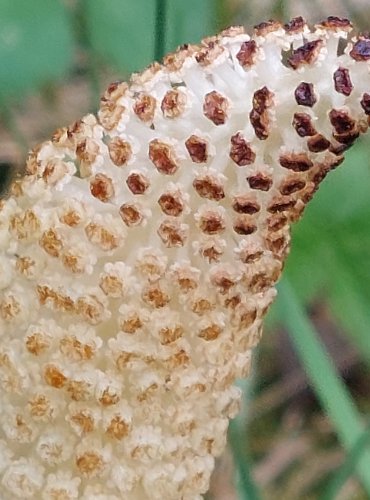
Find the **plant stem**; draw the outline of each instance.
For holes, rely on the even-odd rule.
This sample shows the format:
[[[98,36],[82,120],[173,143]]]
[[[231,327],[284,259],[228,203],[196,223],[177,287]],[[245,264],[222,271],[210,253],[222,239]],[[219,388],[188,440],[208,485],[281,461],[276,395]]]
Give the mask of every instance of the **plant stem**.
[[[166,49],[166,26],[167,4],[167,0],[156,0],[156,8],[155,31],[154,58],[157,61],[161,60],[165,53]]]

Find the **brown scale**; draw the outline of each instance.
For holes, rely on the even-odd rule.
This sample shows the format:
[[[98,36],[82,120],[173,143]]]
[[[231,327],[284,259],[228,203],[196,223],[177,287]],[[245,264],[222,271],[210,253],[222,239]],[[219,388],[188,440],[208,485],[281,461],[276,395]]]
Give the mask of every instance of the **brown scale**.
[[[341,144],[349,145],[353,143],[355,139],[359,136],[359,132],[358,127],[356,122],[349,114],[346,110],[332,109],[329,113],[329,118],[331,123],[334,128],[333,136],[335,140]]]
[[[89,241],[93,244],[99,246],[103,250],[109,251],[119,246],[119,238],[114,234],[103,226],[99,224],[91,222],[85,228],[85,233]]]
[[[268,138],[269,133],[270,129],[270,120],[268,112],[269,108],[273,105],[273,97],[274,95],[266,86],[254,92],[252,103],[252,109],[249,116],[252,125],[254,129],[256,135],[260,140],[264,140]]]
[[[190,358],[184,349],[180,349],[172,355],[162,361],[163,366],[168,370],[171,372],[180,367],[184,368],[190,364]]]
[[[106,434],[113,438],[118,440],[122,440],[123,438],[128,436],[130,431],[130,425],[126,422],[118,415],[117,415],[112,418],[112,419],[106,429]]]
[[[275,285],[280,276],[280,269],[276,270],[274,274],[267,273],[262,271],[254,274],[249,280],[248,287],[251,292],[255,294],[262,293],[271,288]]]
[[[184,207],[184,202],[182,196],[180,192],[166,192],[161,195],[158,202],[163,212],[167,215],[176,217],[182,214]]]
[[[226,294],[230,289],[236,285],[236,281],[230,274],[227,270],[223,269],[216,269],[211,276],[211,282],[217,289],[221,294]]]
[[[275,214],[270,214],[267,218],[267,227],[269,232],[274,232],[278,231],[282,229],[288,225],[289,221],[286,215],[282,213],[273,213]]]
[[[18,257],[16,261],[15,268],[20,274],[27,278],[31,278],[33,275],[34,271],[35,261],[29,257]]]
[[[44,366],[43,373],[43,377],[47,385],[58,389],[63,388],[67,381],[67,377],[62,373],[58,367],[53,364],[48,364]]]
[[[269,20],[269,21],[259,23],[259,24],[254,26],[254,31],[256,35],[256,36],[260,36],[264,37],[270,33],[277,31],[282,27],[282,24],[278,21],[273,20]]]
[[[52,416],[53,410],[50,400],[46,396],[42,394],[33,395],[31,399],[29,399],[27,404],[28,410],[31,416],[35,419],[46,417],[50,418]]]
[[[320,134],[316,134],[307,139],[307,146],[309,150],[310,151],[315,153],[322,152],[326,150],[330,147],[330,141]]]
[[[110,101],[105,102],[101,102],[100,111],[99,109],[98,114],[99,120],[104,129],[110,131],[116,128],[122,118],[122,116],[125,111],[125,107],[121,105],[116,104],[116,102]]]
[[[22,214],[15,215],[10,218],[9,225],[9,230],[20,240],[26,240],[31,237],[33,237],[39,233],[41,226],[39,219],[33,210],[28,209]]]
[[[49,229],[43,233],[40,239],[39,243],[43,250],[51,256],[54,257],[59,257],[60,253],[63,248],[63,244],[62,240],[54,229]]]
[[[99,282],[99,286],[105,295],[109,297],[117,298],[122,296],[124,291],[124,285],[121,279],[113,274],[106,274],[101,275]]]
[[[137,226],[141,224],[144,219],[143,215],[140,208],[137,204],[131,203],[122,204],[119,210],[119,213],[124,223],[129,227]]]
[[[370,115],[370,94],[365,92],[362,97],[360,102],[361,106],[364,111],[366,115]]]
[[[250,264],[256,262],[262,257],[264,252],[259,246],[255,245],[250,245],[248,248],[248,246],[243,248],[240,252],[238,257],[241,262],[245,264]]]
[[[149,157],[152,162],[160,173],[167,175],[171,175],[175,173],[178,169],[178,165],[176,157],[174,150],[172,146],[163,142],[158,139],[153,139],[149,144]]]
[[[66,127],[62,127],[57,129],[53,132],[53,133],[51,137],[51,141],[55,146],[60,147],[73,148],[74,144],[73,138],[68,132],[68,128]]]
[[[233,316],[237,321],[239,325],[240,329],[248,329],[253,325],[257,318],[257,311],[255,307],[248,305],[244,303],[240,303],[235,309]]]
[[[296,131],[299,136],[302,137],[312,136],[316,135],[316,130],[312,123],[312,119],[310,115],[306,113],[294,113],[293,120],[292,124]]]
[[[222,257],[224,250],[221,244],[216,240],[217,241],[208,241],[203,244],[200,248],[199,252],[202,257],[208,261],[208,263],[219,262],[221,257]]]
[[[25,171],[26,175],[36,175],[39,167],[38,154],[41,148],[41,145],[38,145],[30,151],[29,152],[26,160],[26,164]]]
[[[242,235],[249,235],[254,233],[257,229],[256,223],[254,222],[252,217],[248,215],[240,215],[240,216],[236,218],[233,222],[233,229],[237,234]]]
[[[150,185],[149,179],[144,175],[140,173],[137,173],[133,172],[127,177],[126,182],[127,185],[131,192],[135,195],[141,195],[145,193],[149,187]]]
[[[99,146],[93,139],[89,138],[85,138],[77,144],[76,149],[76,154],[78,161],[86,167],[90,166],[95,161],[97,156],[99,152]]]
[[[195,45],[187,44],[183,44],[174,52],[166,55],[163,59],[163,63],[166,68],[171,71],[175,72],[180,71],[184,63],[187,58],[192,56],[199,48]]]
[[[143,326],[143,322],[137,312],[132,312],[132,313],[120,319],[119,324],[120,328],[123,332],[133,334]]]
[[[193,302],[191,306],[191,310],[196,314],[200,316],[201,316],[208,313],[212,310],[213,310],[215,306],[207,299],[203,298],[199,298]]]
[[[109,177],[104,174],[98,173],[90,180],[90,191],[93,196],[101,201],[105,203],[109,201],[113,198],[115,194],[114,190],[113,181]]]
[[[73,300],[67,295],[56,291],[46,285],[37,285],[36,291],[40,305],[44,305],[47,303],[52,304],[55,309],[58,310],[68,312],[75,312],[75,304]]]
[[[170,298],[168,294],[161,289],[159,284],[150,284],[152,285],[147,285],[143,291],[142,297],[144,302],[149,305],[155,308],[161,308],[165,306],[170,302]]]
[[[286,257],[289,251],[290,242],[286,235],[285,231],[276,232],[268,234],[265,239],[265,243],[268,250],[270,250],[275,257],[282,260]]]
[[[261,172],[259,172],[254,175],[252,175],[246,178],[251,189],[253,189],[261,191],[269,191],[273,183],[273,180],[271,175],[265,174]]]
[[[222,330],[220,326],[216,324],[213,324],[209,326],[204,328],[197,333],[198,337],[202,338],[207,341],[211,341],[217,339],[220,335],[222,332]]]
[[[203,198],[211,200],[218,201],[224,198],[225,194],[223,186],[221,182],[215,177],[211,175],[206,175],[202,176],[198,176],[193,182],[193,186],[197,193]]]
[[[240,304],[242,299],[241,298],[240,294],[232,295],[231,293],[231,296],[226,298],[224,302],[224,306],[229,309],[234,310]]]
[[[287,153],[280,155],[279,160],[280,165],[285,168],[292,171],[297,172],[304,172],[311,168],[313,165],[312,161],[310,160],[308,156],[305,152],[298,153],[290,152],[292,153]]]
[[[75,463],[79,471],[83,477],[88,478],[92,478],[100,476],[103,472],[106,465],[102,456],[94,451],[92,450],[76,456]]]
[[[337,92],[342,94],[346,96],[350,95],[353,89],[353,87],[348,69],[340,67],[334,72],[333,77],[335,89]]]
[[[76,361],[87,360],[91,359],[95,353],[95,346],[93,345],[85,344],[79,341],[75,336],[65,335],[59,342],[59,348],[60,352],[72,361]]]
[[[234,196],[232,203],[232,207],[235,212],[242,214],[247,214],[251,215],[255,214],[259,212],[261,208],[255,197],[249,194],[242,194]]]
[[[257,59],[258,49],[257,44],[254,40],[250,40],[242,43],[239,51],[236,56],[240,64],[244,69],[248,69],[254,65]]]
[[[370,39],[368,36],[360,35],[359,38],[354,44],[351,50],[349,55],[356,61],[366,61],[370,60]]]
[[[282,195],[289,195],[298,191],[299,191],[305,187],[306,183],[306,181],[299,176],[297,175],[291,175],[287,177],[281,182],[281,183],[278,189]]]
[[[187,227],[182,224],[177,220],[170,219],[162,222],[158,229],[158,234],[160,238],[164,244],[167,248],[179,247],[183,247],[187,239],[188,233]]]
[[[181,267],[178,267],[172,270],[171,276],[178,286],[181,292],[187,293],[192,290],[195,290],[198,286],[199,278],[198,274],[194,272],[191,268],[185,266]]]
[[[133,110],[137,117],[142,121],[146,123],[152,122],[154,117],[156,106],[156,99],[152,96],[148,94],[142,93],[135,99],[135,102],[133,106]]]
[[[337,31],[344,31],[348,32],[352,30],[352,24],[348,19],[340,17],[334,16],[330,16],[324,21],[320,22],[317,26],[322,27],[328,30]]]
[[[271,201],[267,207],[267,211],[272,214],[289,211],[296,204],[296,200],[291,198],[288,196],[275,196]]]
[[[198,226],[202,232],[208,235],[214,235],[222,233],[226,227],[225,221],[222,215],[216,211],[208,210],[203,213],[199,219]]]
[[[256,155],[251,146],[245,139],[239,131],[231,137],[231,146],[229,154],[230,158],[239,166],[244,166],[252,164],[255,160]]]
[[[82,215],[76,211],[72,209],[70,209],[61,214],[59,218],[60,222],[67,225],[71,227],[76,227],[81,223],[82,219]]]
[[[206,140],[199,137],[195,135],[191,135],[185,142],[186,148],[191,158],[194,163],[203,163],[207,162],[208,158],[208,143]]]
[[[104,103],[108,101],[115,102],[126,94],[129,88],[128,84],[126,82],[120,81],[115,81],[117,82],[112,82],[107,88],[104,94],[101,99],[101,102]]]
[[[169,345],[176,341],[182,337],[184,333],[184,328],[180,325],[175,325],[177,326],[171,328],[169,327],[165,327],[160,329],[159,334],[159,339],[161,344],[164,345]]]
[[[303,32],[303,31],[306,26],[307,25],[305,20],[301,16],[297,16],[284,25],[285,30],[288,35],[293,34],[297,34]]]
[[[308,65],[312,65],[317,59],[321,49],[324,44],[323,40],[319,39],[313,41],[307,42],[300,47],[294,50],[292,55],[288,59],[288,64],[295,70],[303,66]]]
[[[145,87],[146,84],[151,82],[157,73],[161,71],[162,67],[156,60],[147,66],[143,71],[136,73],[131,74],[130,78],[130,82],[133,87]]]
[[[49,160],[46,165],[43,171],[42,176],[43,180],[49,185],[55,185],[58,181],[62,179],[68,171],[68,167],[63,161],[59,160]]]
[[[25,346],[28,352],[36,356],[43,354],[48,350],[51,345],[51,338],[43,332],[36,332],[27,336],[25,340]]]
[[[87,296],[82,296],[77,299],[76,304],[75,310],[77,314],[81,315],[83,319],[91,325],[95,325],[99,324],[103,321],[105,312],[104,305],[100,301],[97,296],[93,295],[85,295]]]
[[[211,39],[210,41],[195,54],[195,59],[200,65],[204,67],[208,66],[214,62],[225,50],[215,39]]]
[[[314,92],[314,87],[312,83],[302,82],[296,87],[294,94],[297,104],[304,106],[311,107],[317,102],[317,98]]]
[[[75,273],[82,273],[85,271],[85,267],[80,256],[73,254],[71,250],[64,252],[62,256],[62,262],[64,266],[72,272]]]
[[[212,91],[204,96],[203,111],[204,115],[217,126],[222,125],[226,122],[229,105],[228,99],[216,91]]]
[[[161,108],[163,115],[167,118],[176,118],[180,116],[184,112],[186,104],[186,95],[178,89],[174,89],[166,92],[162,100],[161,104]]]
[[[127,164],[127,162],[131,159],[132,155],[132,149],[130,144],[119,137],[115,137],[110,140],[108,146],[108,150],[110,158],[115,165],[120,167]]]

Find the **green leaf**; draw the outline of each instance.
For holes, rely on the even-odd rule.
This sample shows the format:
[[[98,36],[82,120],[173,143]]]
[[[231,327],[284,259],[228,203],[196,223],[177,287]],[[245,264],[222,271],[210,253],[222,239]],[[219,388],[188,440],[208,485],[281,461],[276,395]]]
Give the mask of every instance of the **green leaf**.
[[[338,439],[349,453],[363,434],[364,428],[361,416],[358,412],[352,399],[346,387],[342,381],[304,310],[297,296],[287,280],[285,280],[279,285],[281,315],[288,330],[293,344],[310,380],[311,384],[337,432]],[[370,451],[366,450],[357,464],[356,471],[368,494],[370,494]]]
[[[103,2],[99,0],[85,0],[85,6],[86,24],[90,38],[91,48],[107,63],[113,64],[118,70],[128,72],[141,70],[153,60],[155,6],[155,0],[107,0]]]
[[[2,0],[0,4],[0,66],[2,70],[0,74],[0,99],[6,99],[34,89],[38,86],[64,76],[70,67],[73,59],[73,40],[67,14],[60,0]]]

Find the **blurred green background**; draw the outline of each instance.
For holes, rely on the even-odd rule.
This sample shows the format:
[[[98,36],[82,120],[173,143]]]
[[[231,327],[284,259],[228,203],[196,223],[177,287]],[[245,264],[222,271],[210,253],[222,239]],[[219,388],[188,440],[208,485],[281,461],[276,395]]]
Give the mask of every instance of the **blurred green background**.
[[[294,229],[292,251],[285,269],[285,276],[279,287],[280,294],[268,318],[264,337],[255,357],[252,377],[242,384],[245,394],[243,412],[231,425],[229,450],[219,459],[208,498],[214,500],[259,499],[370,499],[370,457],[368,424],[370,412],[369,376],[370,372],[370,140],[364,139],[350,151],[344,164],[325,182],[300,223]],[[0,189],[4,196],[10,179],[22,169],[27,149],[49,136],[55,128],[72,122],[87,112],[96,110],[99,96],[109,81],[123,79],[182,43],[193,42],[231,24],[244,24],[249,30],[258,22],[272,18],[284,21],[301,14],[312,24],[330,15],[349,17],[360,30],[370,30],[370,2],[363,0],[290,1],[246,0],[0,0]]]

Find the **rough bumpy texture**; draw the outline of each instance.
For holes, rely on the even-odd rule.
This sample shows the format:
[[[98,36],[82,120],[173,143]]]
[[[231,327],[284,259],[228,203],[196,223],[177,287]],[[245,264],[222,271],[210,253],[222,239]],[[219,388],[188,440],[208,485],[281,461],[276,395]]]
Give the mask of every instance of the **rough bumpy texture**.
[[[260,339],[263,318],[276,293],[274,288],[289,248],[289,228],[300,216],[326,173],[341,163],[343,151],[367,128],[370,111],[370,39],[363,35],[343,43],[352,26],[347,20],[331,18],[310,30],[299,17],[284,27],[275,22],[262,23],[250,37],[239,27],[231,28],[197,46],[185,46],[131,79],[131,83],[113,83],[104,94],[97,118],[90,115],[68,128],[62,128],[29,155],[26,177],[13,185],[11,196],[0,204],[0,485],[2,499],[94,500],[197,499],[207,490],[214,460],[224,449],[228,420],[237,414],[240,394],[233,382],[249,374],[251,351]]]

